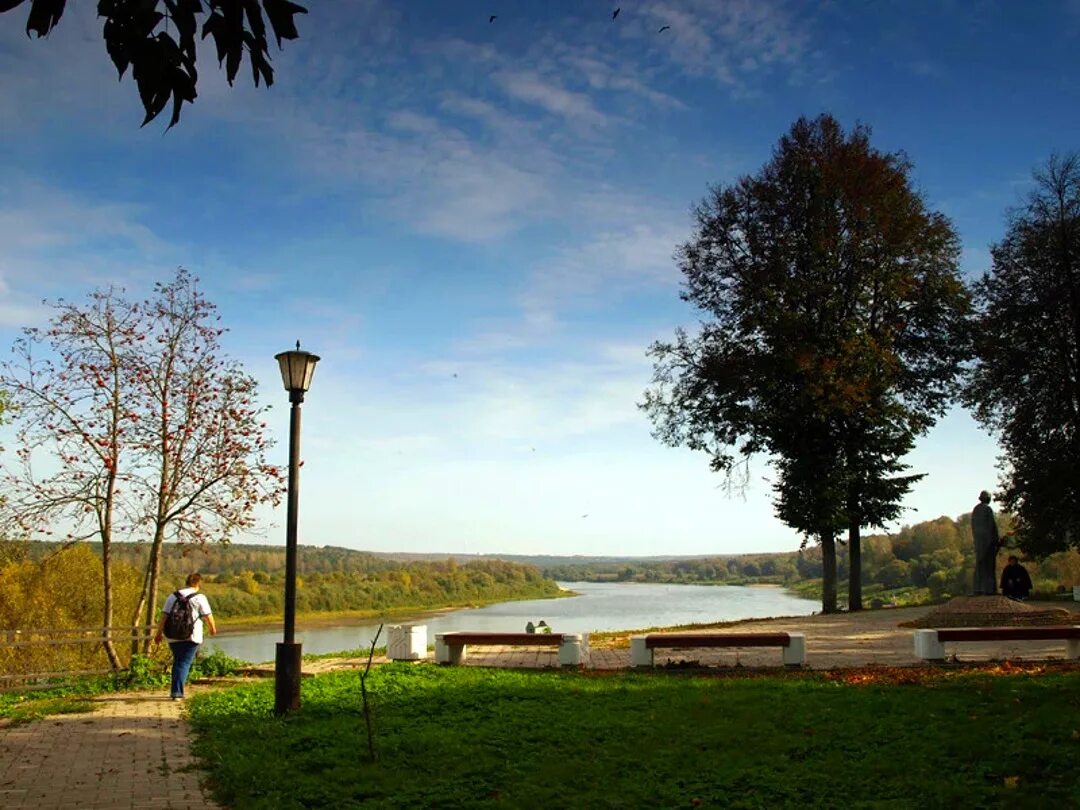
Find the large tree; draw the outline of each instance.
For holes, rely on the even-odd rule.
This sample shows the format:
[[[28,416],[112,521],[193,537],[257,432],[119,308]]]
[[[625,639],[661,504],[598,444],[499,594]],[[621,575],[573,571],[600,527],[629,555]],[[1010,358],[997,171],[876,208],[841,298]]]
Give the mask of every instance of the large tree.
[[[246,53],[256,87],[262,81],[268,88],[273,82],[273,70],[270,63],[266,24],[267,19],[280,48],[282,40],[298,38],[294,15],[307,12],[305,8],[287,0],[99,0],[96,11],[103,20],[103,36],[107,53],[122,79],[129,67],[145,110],[144,125],[154,119],[172,98],[173,105],[170,127],[179,121],[182,104],[195,102],[198,79],[197,66],[198,18],[202,17],[201,38],[213,37],[219,63],[225,66],[228,82],[232,84]],[[28,3],[26,33],[44,37],[60,22],[67,0],[0,0],[0,14]]]
[[[140,340],[138,314],[116,290],[96,291],[85,305],[59,301],[48,329],[27,329],[12,349],[16,359],[0,364],[0,385],[10,392],[16,429],[17,467],[5,475],[4,524],[25,534],[40,530],[47,535],[60,534],[71,542],[93,538],[101,541],[103,578],[102,624],[105,631],[104,646],[111,665],[118,669],[121,663],[111,638],[113,619],[111,544],[125,517],[121,500],[122,468],[129,452],[130,429],[136,417],[127,407],[126,356]]]
[[[675,341],[654,343],[655,377],[642,405],[653,421],[658,439],[709,453],[712,469],[730,475],[759,453],[767,454],[774,468],[777,515],[789,526],[821,543],[824,569],[823,610],[836,611],[836,540],[846,528],[851,546],[851,608],[861,608],[859,558],[860,528],[883,525],[899,514],[902,498],[919,475],[904,475],[903,457],[941,414],[954,394],[959,364],[965,356],[964,326],[970,300],[958,273],[959,244],[955,232],[945,216],[929,210],[910,182],[911,162],[901,153],[883,153],[871,146],[869,129],[859,125],[847,134],[832,116],[797,120],[760,173],[714,189],[696,210],[697,232],[677,253],[686,284],[681,295],[704,316],[697,332],[677,331]]]
[[[256,505],[280,498],[280,471],[266,463],[266,425],[261,421],[254,379],[223,355],[218,340],[223,331],[215,307],[202,296],[193,277],[181,269],[171,283],[158,285],[149,301],[132,303],[116,290],[94,292],[86,305],[58,301],[48,330],[30,329],[15,345],[16,360],[0,364],[0,385],[11,392],[19,464],[6,477],[8,496],[0,515],[22,531],[61,535],[71,542],[94,538],[103,543],[103,626],[113,626],[112,541],[119,538],[151,541],[142,591],[131,618],[133,626],[154,617],[162,544],[169,539],[195,544],[227,540],[250,525]],[[105,644],[113,667],[120,664],[110,637]]]
[[[199,291],[197,280],[182,268],[171,283],[156,285],[154,295],[140,306],[148,340],[130,357],[131,407],[139,417],[132,429],[135,474],[130,483],[136,522],[150,532],[150,551],[142,592],[131,621],[137,626],[145,611],[145,624],[155,623],[162,546],[166,539],[198,545],[214,541],[226,541],[252,525],[255,505],[277,501],[281,493],[281,473],[264,458],[268,443],[261,417],[264,409],[255,403],[256,381],[225,356],[219,343],[223,330],[215,305]]]
[[[1002,446],[1001,503],[1014,516],[1014,532],[1026,552],[1041,556],[1071,547],[1080,549],[1080,467],[1080,156],[1053,157],[1034,174],[1035,185],[1023,205],[1010,213],[1007,234],[992,250],[992,268],[974,287],[977,306],[976,352],[978,358],[965,393],[978,420],[995,434]]]

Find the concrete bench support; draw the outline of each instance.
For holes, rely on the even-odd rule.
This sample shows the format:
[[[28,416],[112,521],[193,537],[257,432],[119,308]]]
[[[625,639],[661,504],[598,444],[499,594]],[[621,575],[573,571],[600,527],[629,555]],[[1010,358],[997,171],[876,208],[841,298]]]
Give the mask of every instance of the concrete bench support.
[[[438,664],[459,665],[466,661],[468,647],[472,645],[485,646],[534,646],[557,647],[559,663],[563,666],[582,666],[588,657],[588,635],[564,633],[557,634],[474,633],[463,632],[455,633],[437,634],[435,638],[435,657]]]
[[[395,625],[388,627],[387,658],[394,661],[411,660],[422,660],[427,658],[427,625]]]
[[[653,634],[631,637],[631,667],[650,667],[654,665],[654,653],[656,649],[687,649],[720,647],[731,648],[773,646],[781,648],[783,664],[789,666],[803,666],[806,660],[805,633],[749,633],[697,634],[686,633],[682,634]]]

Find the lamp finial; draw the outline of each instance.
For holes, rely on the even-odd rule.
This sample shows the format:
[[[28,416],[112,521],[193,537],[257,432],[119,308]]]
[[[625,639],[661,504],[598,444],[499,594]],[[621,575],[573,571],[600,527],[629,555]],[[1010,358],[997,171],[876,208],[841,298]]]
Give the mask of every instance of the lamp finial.
[[[299,351],[300,351],[300,342],[298,339],[296,342],[296,350]]]

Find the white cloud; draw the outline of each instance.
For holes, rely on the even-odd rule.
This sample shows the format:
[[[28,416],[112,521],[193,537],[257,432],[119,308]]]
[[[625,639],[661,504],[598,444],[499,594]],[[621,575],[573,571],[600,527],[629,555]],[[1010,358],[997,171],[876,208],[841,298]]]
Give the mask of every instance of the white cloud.
[[[534,71],[500,71],[493,78],[503,91],[512,98],[538,107],[552,114],[560,116],[573,124],[586,127],[599,127],[607,123],[607,119],[595,107],[587,95],[569,90],[549,80],[543,78]]]

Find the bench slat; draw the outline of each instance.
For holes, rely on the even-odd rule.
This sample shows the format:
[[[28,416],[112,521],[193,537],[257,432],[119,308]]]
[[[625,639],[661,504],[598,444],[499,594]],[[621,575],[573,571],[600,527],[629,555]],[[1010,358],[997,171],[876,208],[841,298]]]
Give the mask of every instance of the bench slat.
[[[733,647],[753,647],[790,646],[790,637],[788,633],[741,633],[703,634],[685,633],[683,634],[648,634],[645,638],[645,644],[647,649],[670,648]]]
[[[493,645],[516,646],[561,646],[563,639],[563,634],[559,633],[545,634],[469,632],[450,632],[441,635],[445,643],[449,645]]]
[[[1013,627],[944,628],[936,630],[939,642],[1038,640],[1080,639],[1080,626],[1045,626]]]

